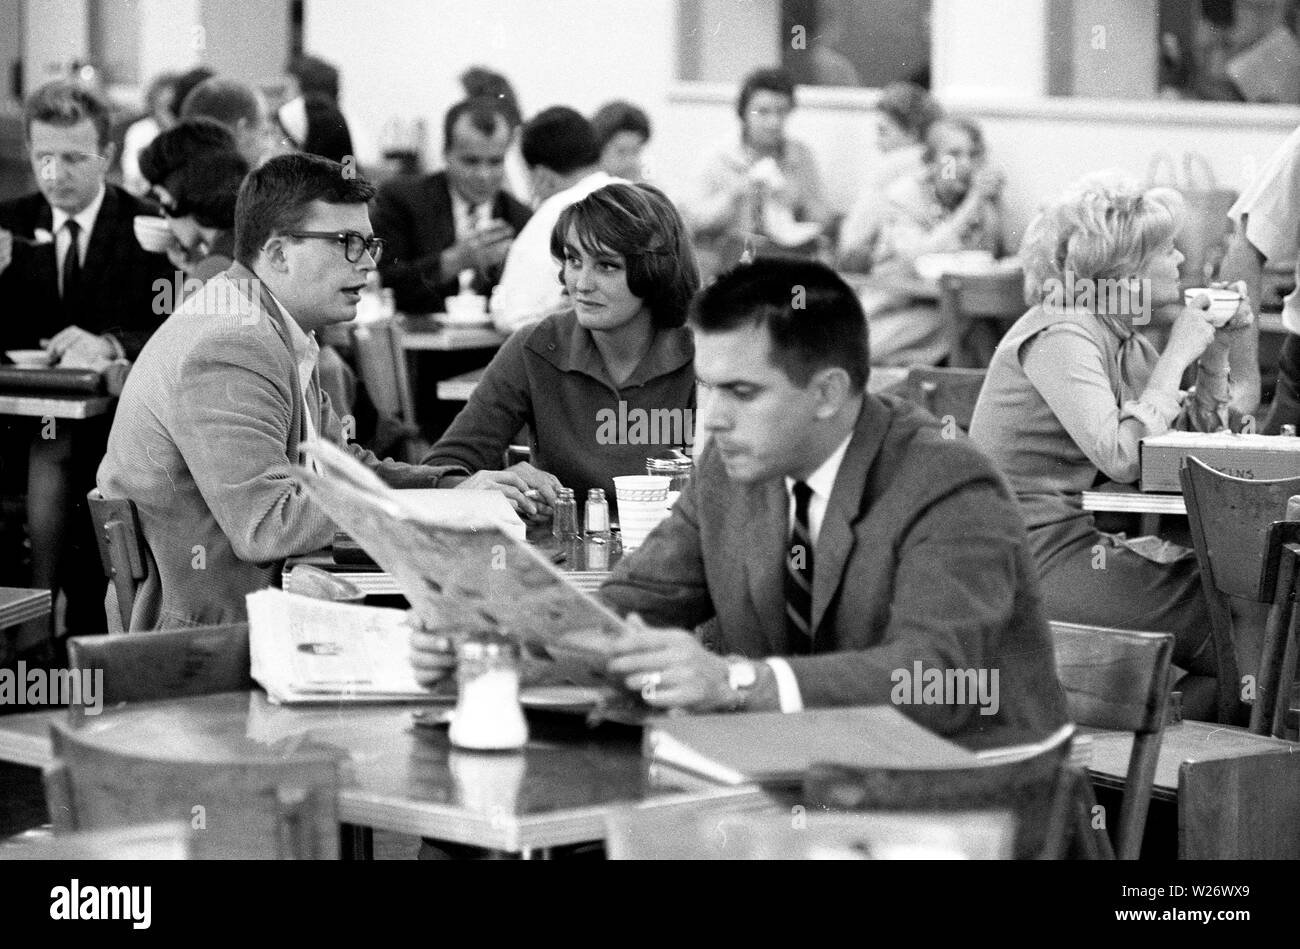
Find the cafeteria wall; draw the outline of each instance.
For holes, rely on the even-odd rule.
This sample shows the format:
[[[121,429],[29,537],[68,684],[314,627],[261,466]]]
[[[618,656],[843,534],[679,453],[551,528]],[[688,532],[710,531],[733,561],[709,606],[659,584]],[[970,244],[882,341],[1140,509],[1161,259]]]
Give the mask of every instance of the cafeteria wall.
[[[616,4],[603,0],[500,0],[472,4],[454,0],[388,0],[381,9],[351,0],[306,0],[305,48],[337,63],[343,71],[345,108],[377,138],[390,117],[428,120],[430,157],[438,157],[440,116],[460,94],[456,77],[468,64],[483,63],[504,71],[516,86],[527,115],[561,102],[588,112],[609,98],[625,98],[647,107],[655,122],[651,172],[670,193],[679,196],[692,179],[706,145],[735,133],[734,84],[678,83],[677,8],[676,0],[648,0]],[[991,60],[1005,63],[1028,53],[1042,35],[1038,28],[1016,31],[999,17],[970,17],[952,0],[936,6],[934,47],[983,50],[983,55],[958,59],[936,76],[945,104],[974,116],[984,125],[992,157],[1007,171],[1006,216],[1014,242],[1038,203],[1082,174],[1102,168],[1123,168],[1144,177],[1152,154],[1167,151],[1178,161],[1190,151],[1206,156],[1220,185],[1240,189],[1300,120],[1300,109],[1229,104],[1111,101],[1041,97],[1048,84],[1042,54],[1031,57],[1040,78],[1014,72],[1015,84],[992,87]],[[845,210],[876,159],[872,90],[804,89],[790,130],[816,149],[832,200]],[[754,6],[775,6],[775,0],[753,0]],[[971,36],[981,22],[987,36]],[[1019,44],[1019,51],[1004,49],[1008,41]]]

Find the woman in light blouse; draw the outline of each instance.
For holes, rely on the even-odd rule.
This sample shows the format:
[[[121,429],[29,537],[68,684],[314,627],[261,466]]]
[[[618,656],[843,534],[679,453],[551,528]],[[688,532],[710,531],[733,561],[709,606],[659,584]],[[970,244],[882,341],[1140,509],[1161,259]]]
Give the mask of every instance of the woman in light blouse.
[[[1022,251],[1030,309],[1005,336],[994,355],[969,433],[1001,468],[1020,501],[1039,573],[1046,614],[1052,620],[1175,633],[1174,663],[1188,674],[1180,684],[1188,717],[1212,717],[1215,667],[1209,619],[1196,562],[1190,551],[1147,538],[1132,540],[1099,532],[1081,505],[1081,493],[1104,480],[1130,485],[1139,479],[1139,440],[1172,429],[1215,431],[1234,426],[1258,404],[1257,326],[1246,296],[1231,319],[1217,327],[1208,310],[1183,306],[1177,269],[1183,259],[1173,242],[1184,212],[1180,195],[1167,189],[1146,189],[1118,175],[1108,173],[1083,179],[1038,215],[1027,228]],[[1169,324],[1169,340],[1162,353],[1142,334],[1147,322]],[[1187,369],[1195,369],[1195,387],[1185,394],[1178,387]]]

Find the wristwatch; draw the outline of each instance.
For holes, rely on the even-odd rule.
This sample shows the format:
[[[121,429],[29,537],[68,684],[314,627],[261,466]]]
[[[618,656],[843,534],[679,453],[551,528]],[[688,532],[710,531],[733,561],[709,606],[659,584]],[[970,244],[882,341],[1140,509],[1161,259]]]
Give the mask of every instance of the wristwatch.
[[[739,656],[728,657],[728,686],[733,695],[734,702],[733,710],[740,710],[746,708],[751,694],[758,680],[758,668],[754,662]]]

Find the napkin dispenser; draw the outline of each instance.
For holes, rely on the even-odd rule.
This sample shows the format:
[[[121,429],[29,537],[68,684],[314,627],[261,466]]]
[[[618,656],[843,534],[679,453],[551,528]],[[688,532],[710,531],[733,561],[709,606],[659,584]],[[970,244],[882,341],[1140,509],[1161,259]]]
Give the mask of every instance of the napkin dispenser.
[[[1273,480],[1300,476],[1300,438],[1254,434],[1210,433],[1172,431],[1141,439],[1141,490],[1145,492],[1181,492],[1180,471],[1184,457],[1193,456],[1208,466],[1231,476],[1248,480]]]

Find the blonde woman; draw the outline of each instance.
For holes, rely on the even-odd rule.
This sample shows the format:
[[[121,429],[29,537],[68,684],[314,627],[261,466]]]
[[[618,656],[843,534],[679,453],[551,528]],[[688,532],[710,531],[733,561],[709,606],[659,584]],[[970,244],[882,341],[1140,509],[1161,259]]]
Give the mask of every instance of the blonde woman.
[[[1007,476],[1025,516],[1048,619],[1175,633],[1174,664],[1194,675],[1183,681],[1184,707],[1190,717],[1210,717],[1214,700],[1214,660],[1209,621],[1195,558],[1150,538],[1132,541],[1099,532],[1081,505],[1081,493],[1103,479],[1128,485],[1139,478],[1139,439],[1171,429],[1217,430],[1234,425],[1258,403],[1257,328],[1246,296],[1231,319],[1219,326],[1206,309],[1183,306],[1177,271],[1182,257],[1172,242],[1184,212],[1178,193],[1165,189],[1145,190],[1132,181],[1110,173],[1082,180],[1030,223],[1022,247],[1029,309],[998,345],[969,432]],[[1142,332],[1147,323],[1169,325],[1169,341],[1160,353]],[[1187,369],[1195,369],[1195,388],[1184,394],[1179,386]]]

